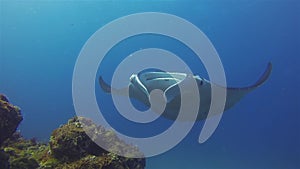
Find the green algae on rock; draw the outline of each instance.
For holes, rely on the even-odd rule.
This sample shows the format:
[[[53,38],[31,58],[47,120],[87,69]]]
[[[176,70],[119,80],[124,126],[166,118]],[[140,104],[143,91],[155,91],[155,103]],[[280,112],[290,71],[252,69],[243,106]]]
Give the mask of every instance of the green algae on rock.
[[[35,169],[39,167],[39,161],[41,161],[49,149],[47,144],[43,143],[39,143],[34,140],[35,139],[28,140],[23,138],[20,133],[17,132],[3,143],[3,147],[4,151],[5,152],[9,155],[10,169]]]

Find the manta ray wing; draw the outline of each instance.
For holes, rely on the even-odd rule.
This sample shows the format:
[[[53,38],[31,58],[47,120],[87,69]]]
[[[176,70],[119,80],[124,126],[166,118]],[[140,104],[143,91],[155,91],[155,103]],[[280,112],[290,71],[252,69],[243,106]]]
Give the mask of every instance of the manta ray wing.
[[[265,71],[264,72],[256,82],[252,85],[245,87],[239,88],[235,88],[231,87],[227,88],[227,93],[225,109],[226,110],[230,108],[236,104],[240,99],[248,93],[260,86],[268,79],[271,73],[272,69],[272,64],[269,62]]]
[[[124,96],[128,96],[129,92],[129,87],[125,87],[120,89],[117,89],[113,88],[103,80],[102,76],[100,76],[99,79],[99,83],[103,91],[107,93],[111,93]]]

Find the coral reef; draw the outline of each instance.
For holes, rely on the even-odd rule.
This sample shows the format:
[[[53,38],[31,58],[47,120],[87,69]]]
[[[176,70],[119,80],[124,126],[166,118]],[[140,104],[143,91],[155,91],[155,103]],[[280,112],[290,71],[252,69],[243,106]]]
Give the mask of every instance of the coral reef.
[[[47,144],[43,143],[39,143],[34,139],[28,140],[23,138],[20,133],[16,132],[13,136],[8,139],[3,143],[3,147],[4,151],[5,152],[9,155],[10,169],[35,169],[39,167],[39,162],[43,160],[49,150],[49,146]]]
[[[0,94],[0,134],[1,132],[0,139],[0,146],[3,142],[3,141],[10,137],[16,130],[19,124],[23,119],[20,112],[20,108],[9,103],[8,99],[4,96],[5,95]]]
[[[9,103],[8,99],[4,96],[5,95],[0,94],[0,148],[1,146],[5,140],[12,136],[12,135],[16,130],[19,124],[23,119],[20,112],[20,108]],[[9,156],[7,153],[0,149],[0,168],[3,169],[8,169],[9,167]]]
[[[53,131],[50,140],[49,145],[50,143],[51,152],[55,157],[60,159],[64,161],[73,161],[81,158],[84,157],[89,154],[98,156],[107,151],[104,150],[92,141],[87,134],[86,134],[77,118],[76,118],[69,120],[68,124],[64,125],[63,125],[59,128]]]
[[[141,169],[145,168],[145,158],[127,158],[118,156],[115,154],[107,151],[103,149],[96,144],[90,138],[86,133],[87,132],[93,133],[93,138],[96,140],[111,145],[108,147],[112,150],[116,150],[128,153],[127,156],[132,156],[141,155],[137,148],[127,144],[119,139],[113,131],[107,130],[100,126],[96,126],[91,120],[81,117],[75,117],[69,120],[68,123],[53,131],[49,143],[52,157],[59,159],[63,164],[58,166],[61,168],[72,169],[86,168],[91,169],[97,168],[107,169],[111,168],[118,169]]]
[[[113,131],[105,129],[101,126],[96,126],[91,120],[81,117],[75,117],[69,120],[67,124],[62,125],[52,132],[49,143],[41,143],[36,141],[36,139],[26,139],[22,137],[20,133],[15,131],[22,118],[19,108],[9,103],[6,97],[0,95],[0,106],[1,141],[2,145],[0,145],[0,169],[145,169],[145,158],[129,158],[116,155],[113,152],[120,151],[127,154],[126,156],[131,156],[142,155],[136,147],[130,145],[119,139]],[[100,141],[108,145],[109,149],[114,151],[107,151],[95,144],[93,140]],[[93,139],[92,141],[86,133],[87,132],[92,133]]]

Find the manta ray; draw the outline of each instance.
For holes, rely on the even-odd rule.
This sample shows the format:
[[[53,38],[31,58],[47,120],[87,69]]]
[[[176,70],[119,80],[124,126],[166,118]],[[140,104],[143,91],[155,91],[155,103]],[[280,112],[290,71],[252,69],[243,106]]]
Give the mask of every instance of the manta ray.
[[[206,119],[210,108],[211,100],[211,89],[213,84],[217,86],[225,89],[227,94],[226,99],[224,110],[225,111],[231,108],[238,102],[247,94],[260,86],[267,80],[271,73],[272,68],[272,64],[268,62],[267,68],[260,77],[254,84],[244,87],[223,87],[219,85],[213,83],[206,79],[199,77],[201,76],[183,73],[175,72],[166,72],[157,70],[155,71],[141,71],[140,73],[132,75],[129,80],[129,85],[123,88],[117,89],[112,87],[103,80],[102,76],[99,77],[99,82],[101,87],[104,92],[108,93],[112,93],[117,95],[121,95],[136,99],[145,105],[149,107],[151,106],[150,99],[151,92],[156,89],[160,90],[164,96],[166,105],[162,115],[164,117],[171,120],[176,120],[180,108],[181,98],[181,93],[190,93],[187,91],[180,91],[178,86],[187,81],[192,80],[196,81],[200,97],[201,97],[196,121]]]

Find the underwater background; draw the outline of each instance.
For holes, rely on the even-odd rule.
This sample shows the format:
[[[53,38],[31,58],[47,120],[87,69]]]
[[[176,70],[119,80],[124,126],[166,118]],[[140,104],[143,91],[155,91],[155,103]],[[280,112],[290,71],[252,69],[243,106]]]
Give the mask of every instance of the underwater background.
[[[145,2],[135,1],[8,1],[0,0],[0,93],[7,95],[12,103],[21,107],[24,120],[18,128],[26,138],[36,137],[40,140],[47,140],[53,130],[75,115],[72,99],[72,76],[76,60],[81,49],[87,40],[93,33],[106,24],[120,17],[139,12],[160,12],[173,14],[183,18],[194,24],[206,34],[215,47],[222,61],[225,71],[228,85],[239,87],[254,83],[264,70],[270,60],[274,66],[270,77],[264,85],[250,93],[231,109],[225,112],[217,129],[211,138],[203,144],[198,144],[198,137],[204,121],[197,122],[186,138],[172,150],[158,156],[147,158],[146,169],[177,169],[184,168],[188,169],[209,168],[270,168],[279,169],[288,168],[293,169],[300,168],[300,94],[299,90],[300,74],[300,2],[295,0],[231,1],[151,1]],[[103,75],[104,79],[110,80],[114,69],[121,60],[136,50],[152,47],[165,49],[173,52],[182,57],[196,74],[208,78],[203,66],[192,59],[193,53],[182,44],[162,36],[147,35],[130,38],[124,41],[113,48],[107,55],[97,75]],[[119,130],[131,133],[140,132],[134,130],[122,119],[118,115],[109,96],[96,87],[97,98],[104,97],[107,103],[101,103],[108,119]],[[156,134],[163,131],[164,127],[168,126],[171,121],[160,119],[154,128],[150,128],[147,134]]]

